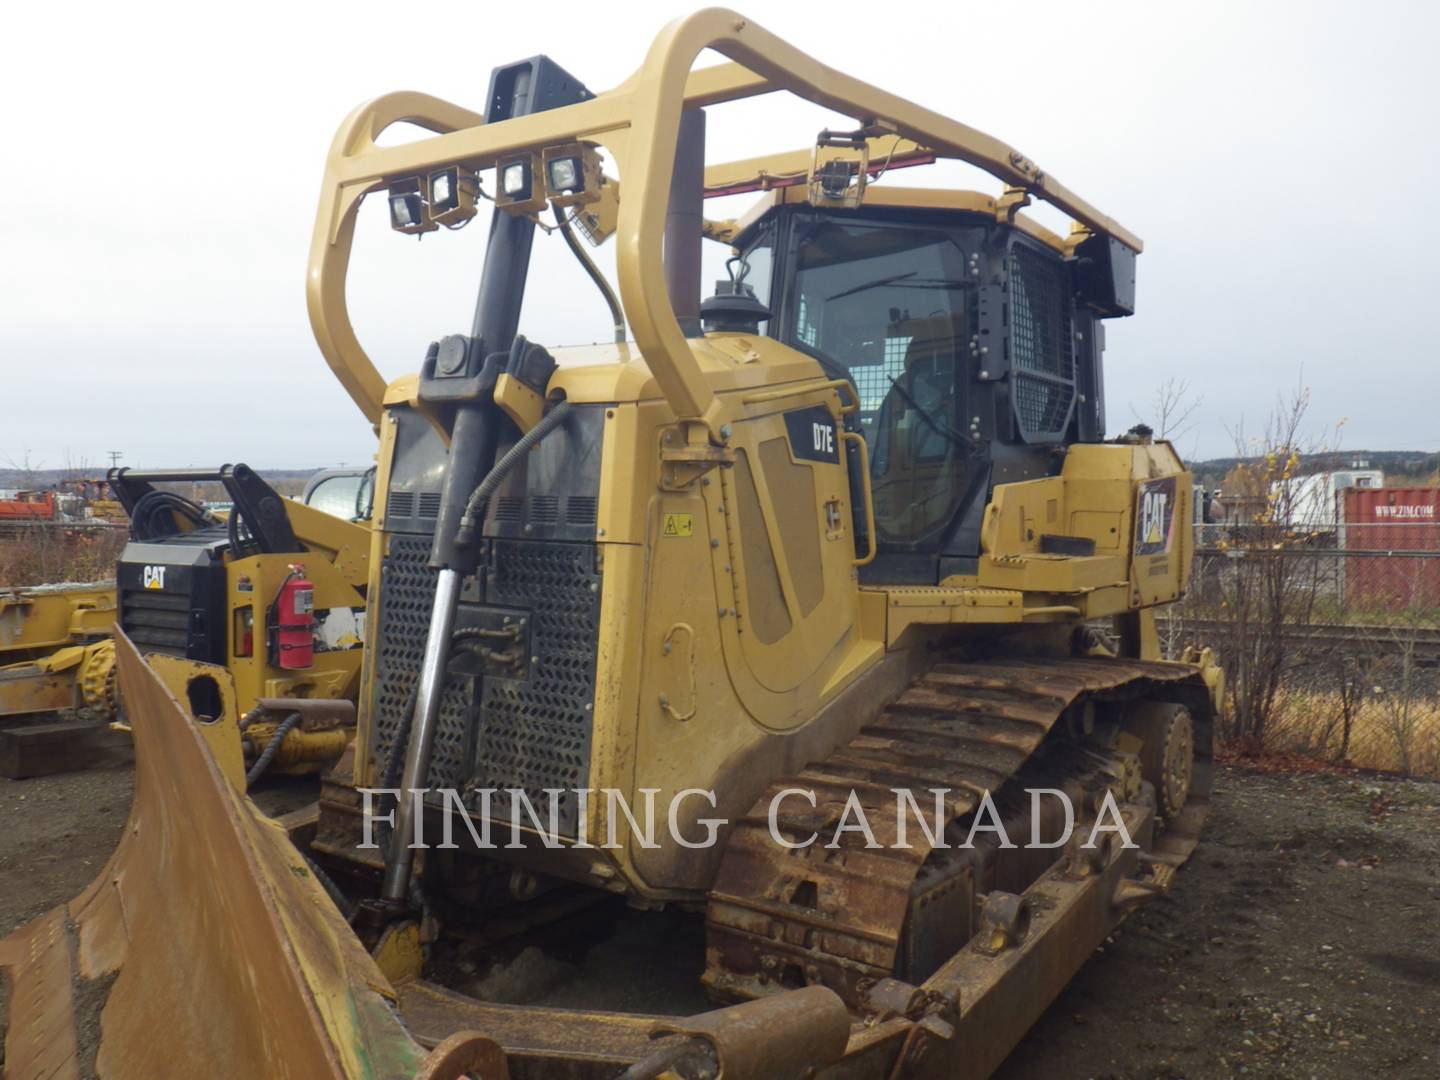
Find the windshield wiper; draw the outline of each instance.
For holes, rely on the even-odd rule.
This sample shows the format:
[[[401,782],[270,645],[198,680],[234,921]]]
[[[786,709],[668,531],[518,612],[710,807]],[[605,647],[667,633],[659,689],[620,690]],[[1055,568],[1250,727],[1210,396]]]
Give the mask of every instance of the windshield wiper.
[[[871,289],[914,277],[919,271],[910,271],[910,272],[883,277],[842,291],[825,298],[827,302],[853,295]]]
[[[908,404],[925,422],[932,430],[956,444],[968,450],[974,450],[978,445],[977,441],[969,436],[955,430],[921,406],[911,393],[901,385],[898,378],[891,377],[890,382]]]

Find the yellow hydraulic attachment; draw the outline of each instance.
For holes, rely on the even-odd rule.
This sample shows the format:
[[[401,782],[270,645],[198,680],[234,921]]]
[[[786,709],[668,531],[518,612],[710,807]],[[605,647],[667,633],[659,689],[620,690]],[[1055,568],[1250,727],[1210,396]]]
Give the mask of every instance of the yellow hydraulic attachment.
[[[251,765],[264,756],[263,772],[287,776],[316,772],[339,757],[355,734],[354,706],[363,654],[360,630],[368,581],[370,530],[364,521],[347,521],[299,501],[284,499],[283,509],[305,554],[226,553],[225,611],[215,613],[215,622],[228,630],[226,664],[202,664],[219,693],[232,694],[245,720],[233,728],[238,747]],[[115,683],[114,645],[110,637],[117,614],[117,593],[114,581],[19,588],[0,593],[0,658],[14,661],[0,667],[0,718],[83,708],[91,719],[128,730],[134,715],[122,709]],[[347,621],[307,669],[283,669],[254,641],[264,641],[271,600],[295,563],[302,562],[313,584],[316,609]]]
[[[87,706],[103,719],[113,719],[116,705],[113,646],[107,641],[115,615],[115,591],[113,581],[20,588],[0,592],[0,660],[9,661],[0,666],[0,717]]]

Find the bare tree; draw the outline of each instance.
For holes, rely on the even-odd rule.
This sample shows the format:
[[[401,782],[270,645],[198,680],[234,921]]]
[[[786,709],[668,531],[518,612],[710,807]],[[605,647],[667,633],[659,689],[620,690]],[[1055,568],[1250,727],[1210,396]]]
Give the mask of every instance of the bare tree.
[[[37,469],[42,467],[31,462],[31,451],[27,448],[23,452],[21,461],[17,462],[13,457],[6,457],[6,466],[13,471],[20,474],[20,482],[18,486],[22,489],[33,489],[37,487]]]
[[[1176,441],[1193,427],[1193,417],[1204,402],[1203,396],[1193,394],[1188,379],[1172,377],[1162,382],[1157,388],[1149,406],[1149,416],[1143,416],[1132,407],[1135,418],[1150,425],[1158,438]]]
[[[1224,499],[1231,512],[1225,536],[1218,543],[1224,561],[1209,590],[1208,606],[1227,676],[1227,735],[1245,744],[1260,745],[1276,712],[1285,680],[1305,668],[1314,669],[1325,623],[1334,617],[1338,581],[1333,558],[1320,558],[1319,539],[1309,524],[1316,516],[1306,501],[1321,497],[1316,486],[1297,483],[1302,456],[1323,451],[1323,445],[1309,442],[1303,433],[1309,404],[1309,392],[1301,387],[1278,400],[1257,445],[1237,435],[1237,456],[1253,455],[1229,475]]]

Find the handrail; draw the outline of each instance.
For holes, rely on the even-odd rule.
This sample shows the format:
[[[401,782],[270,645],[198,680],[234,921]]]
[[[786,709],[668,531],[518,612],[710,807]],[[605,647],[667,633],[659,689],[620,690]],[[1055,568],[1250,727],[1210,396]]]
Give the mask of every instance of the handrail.
[[[854,567],[862,567],[871,563],[878,555],[878,540],[876,532],[873,497],[873,489],[869,465],[868,445],[861,433],[848,431],[842,429],[840,433],[843,441],[853,441],[857,443],[860,459],[861,488],[864,502],[867,533],[868,553],[862,558],[858,556],[853,560]]]
[[[849,403],[842,402],[840,410],[841,415],[848,415],[859,411],[860,405],[852,382],[846,378],[836,378],[820,381],[809,381],[786,385],[745,395],[741,398],[741,405],[760,404],[795,396],[832,389],[846,391],[850,399]]]
[[[619,291],[637,346],[678,419],[699,423],[711,441],[720,442],[728,408],[710,388],[674,316],[663,277],[662,235],[681,111],[781,90],[865,122],[879,122],[938,156],[965,161],[1056,206],[1090,229],[1140,251],[1141,240],[1073,193],[1006,143],[822,64],[742,16],[723,8],[709,8],[670,23],[657,36],[638,71],[618,87],[582,103],[488,125],[480,115],[428,95],[406,92],[386,95],[358,107],[342,123],[329,152],[309,258],[307,304],[317,343],[333,371],[368,418],[378,424],[386,384],[355,335],[346,305],[345,284],[359,204],[366,194],[384,188],[388,181],[424,174],[450,164],[489,169],[504,155],[580,140],[601,144],[615,160],[625,187],[616,236]],[[399,146],[379,147],[375,141],[390,125],[414,123],[437,134]],[[695,60],[707,48],[727,56],[732,63],[692,71]]]

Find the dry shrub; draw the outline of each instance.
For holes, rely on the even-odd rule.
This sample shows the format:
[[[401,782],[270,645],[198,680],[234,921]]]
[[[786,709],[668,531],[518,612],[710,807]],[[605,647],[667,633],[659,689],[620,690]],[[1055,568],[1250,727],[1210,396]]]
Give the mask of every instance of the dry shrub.
[[[86,582],[113,578],[117,561],[127,538],[125,527],[79,527],[61,524],[44,524],[15,529],[0,535],[0,587],[28,586],[73,581]]]
[[[1315,627],[1324,621],[1325,567],[1315,560],[1295,556],[1311,544],[1313,537],[1297,531],[1294,524],[1309,507],[1298,505],[1304,497],[1295,482],[1301,458],[1323,448],[1302,438],[1309,402],[1309,391],[1303,387],[1277,401],[1262,438],[1252,442],[1236,433],[1238,456],[1255,453],[1255,461],[1238,465],[1226,479],[1226,497],[1234,511],[1217,544],[1225,556],[1192,594],[1189,613],[1216,623],[1215,639],[1204,642],[1216,648],[1226,669],[1227,698],[1220,728],[1223,736],[1239,744],[1263,748],[1288,677],[1306,650],[1295,634],[1296,627]]]
[[[1415,696],[1401,703],[1398,694],[1368,691],[1351,704],[1351,726],[1348,749],[1342,753],[1342,722],[1346,707],[1340,692],[1281,689],[1265,740],[1266,749],[1329,759],[1341,758],[1361,767],[1419,776],[1440,777],[1440,699]]]

